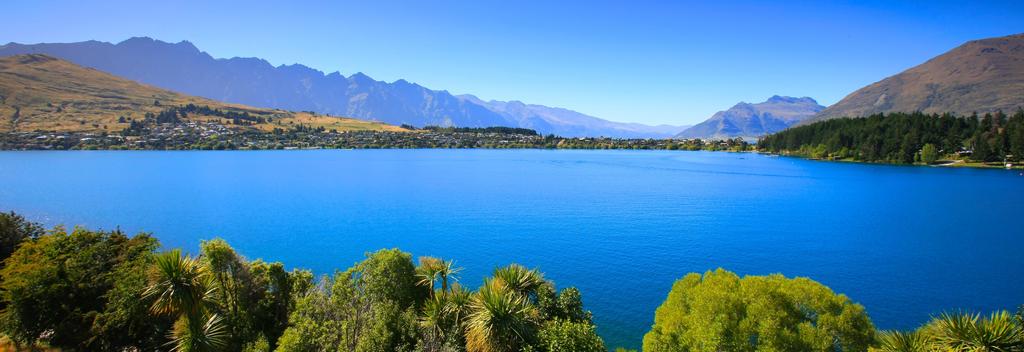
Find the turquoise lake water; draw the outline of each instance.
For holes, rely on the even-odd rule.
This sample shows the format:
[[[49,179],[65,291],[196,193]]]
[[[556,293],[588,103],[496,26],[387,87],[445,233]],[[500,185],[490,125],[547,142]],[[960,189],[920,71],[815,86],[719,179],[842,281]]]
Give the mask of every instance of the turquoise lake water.
[[[335,150],[331,151],[189,152],[0,152],[0,211],[13,210],[43,224],[153,232],[166,247],[180,247],[195,253],[200,240],[220,236],[249,258],[261,258],[326,273],[353,265],[365,252],[395,246],[414,254],[455,259],[464,269],[460,282],[474,289],[493,268],[513,262],[539,268],[560,287],[577,286],[609,346],[637,347],[674,280],[688,273],[721,267],[743,274],[779,273],[813,278],[863,304],[879,328],[913,328],[940,311],[956,308],[978,310],[1013,309],[1024,301],[1024,178],[1019,171],[936,168],[834,163],[748,154],[668,151],[427,150]]]

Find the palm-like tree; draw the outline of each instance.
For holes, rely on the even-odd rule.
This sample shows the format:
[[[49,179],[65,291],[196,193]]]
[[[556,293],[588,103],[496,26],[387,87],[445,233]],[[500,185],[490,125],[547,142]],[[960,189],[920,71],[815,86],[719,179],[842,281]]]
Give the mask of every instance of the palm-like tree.
[[[496,280],[500,280],[507,289],[524,297],[533,297],[541,286],[549,284],[537,269],[529,269],[517,264],[512,264],[503,268],[499,268],[494,271],[493,276]]]
[[[918,332],[885,331],[880,336],[880,346],[879,350],[883,352],[927,352],[932,351],[934,346],[931,338],[926,333]]]
[[[220,317],[216,315],[210,315],[207,319],[203,320],[198,318],[182,318],[177,321],[171,333],[171,339],[172,351],[181,352],[195,352],[218,351],[223,350],[227,343],[228,335]]]
[[[991,352],[1020,351],[1024,346],[1024,331],[1011,314],[1005,311],[999,311],[984,319],[978,314],[942,314],[936,319],[935,324],[937,333],[936,340],[945,349],[952,351]]]
[[[419,265],[416,269],[416,274],[419,279],[418,284],[429,288],[431,294],[433,297],[435,283],[440,275],[443,261],[434,257],[425,256],[419,258]]]
[[[432,296],[435,292],[434,286],[437,281],[441,281],[441,292],[448,292],[451,281],[457,281],[457,274],[463,269],[460,267],[456,267],[454,261],[450,260],[446,261],[435,257],[419,257],[419,265],[416,270],[419,278],[418,284],[429,288]]]
[[[468,313],[470,303],[472,299],[472,293],[455,283],[449,291],[441,291],[425,303],[419,321],[420,326],[424,329],[426,334],[424,350],[429,351],[441,350],[445,346],[460,346],[464,345],[463,327],[465,318]]]
[[[495,352],[518,351],[525,345],[531,342],[537,323],[537,312],[535,307],[522,295],[515,291],[501,279],[485,279],[485,284],[473,298],[470,304],[471,313],[467,318],[466,327],[466,347],[468,352]]]
[[[143,297],[153,300],[151,311],[158,315],[196,315],[208,305],[213,292],[206,283],[207,276],[198,260],[187,256],[182,256],[180,250],[176,249],[155,256],[154,269],[150,279],[150,284],[144,292]]]
[[[450,291],[446,295],[446,299],[447,303],[446,308],[446,312],[451,318],[457,331],[461,332],[466,317],[469,313],[471,308],[471,304],[473,300],[473,293],[469,290],[457,284],[453,284]]]
[[[425,331],[426,338],[424,340],[426,351],[434,351],[438,350],[445,340],[445,336],[448,330],[449,321],[446,313],[447,303],[444,295],[436,295],[425,302],[422,309],[419,320],[419,324]]]
[[[450,281],[458,281],[457,274],[462,271],[462,268],[455,266],[454,260],[448,260],[441,262],[437,272],[442,284],[442,291],[448,291],[450,286]]]
[[[208,308],[213,302],[214,290],[208,283],[208,276],[198,260],[181,254],[179,249],[156,255],[149,285],[143,293],[143,299],[153,300],[150,310],[156,315],[169,315],[178,317],[170,336],[174,351],[188,352],[199,351],[218,351],[226,345],[227,338],[222,321],[217,315],[209,313]]]

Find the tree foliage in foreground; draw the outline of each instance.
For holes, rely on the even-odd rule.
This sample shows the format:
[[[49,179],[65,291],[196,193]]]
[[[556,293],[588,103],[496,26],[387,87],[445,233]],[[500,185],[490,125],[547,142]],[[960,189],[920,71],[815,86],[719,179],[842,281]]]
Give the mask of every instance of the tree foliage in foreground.
[[[454,282],[459,271],[452,262],[430,257],[421,257],[418,266],[414,265],[410,254],[393,249],[368,254],[367,259],[346,271],[324,279],[300,295],[296,308],[290,318],[290,325],[280,340],[277,351],[474,351],[485,352],[540,351],[605,351],[603,341],[596,334],[588,312],[583,309],[578,290],[569,288],[559,291],[538,271],[515,265],[499,268],[475,293]]]
[[[13,254],[17,246],[25,240],[37,238],[45,233],[44,229],[39,225],[29,221],[17,214],[11,212],[9,213],[0,213],[0,261],[5,260]],[[2,268],[2,263],[0,263],[0,268]]]
[[[12,238],[13,252],[0,270],[0,333],[18,345],[6,347],[47,346],[68,350],[139,351],[342,351],[597,352],[606,350],[576,288],[557,289],[541,272],[515,264],[496,269],[475,292],[459,284],[455,261],[421,256],[415,265],[412,255],[395,249],[376,251],[349,269],[315,280],[311,271],[285,271],[282,264],[245,259],[221,239],[202,242],[196,257],[175,250],[158,252],[159,243],[146,233],[129,237],[119,231],[91,231],[79,227],[70,233],[59,227],[44,234],[40,227],[14,214],[0,214],[0,235]],[[644,338],[644,351],[1024,351],[1024,307],[1016,316],[1002,311],[986,317],[963,313],[941,315],[915,332],[875,332],[862,307],[807,278],[788,279],[780,275],[741,277],[721,269],[700,275],[693,273],[676,282],[665,303],[656,312],[654,326]]]
[[[92,350],[117,350],[130,347],[155,348],[161,345],[162,334],[168,327],[165,320],[149,316],[147,306],[137,300],[146,284],[145,274],[152,261],[152,253],[158,246],[157,241],[145,233],[130,238],[119,231],[105,232],[76,228],[71,234],[59,227],[49,233],[32,240],[25,240],[6,262],[1,274],[4,279],[0,287],[6,307],[0,316],[4,333],[17,342],[30,344],[43,337],[52,345],[69,349]]]
[[[458,284],[459,269],[453,261],[421,256],[417,266],[410,254],[394,249],[369,253],[364,261],[315,283],[310,271],[286,271],[282,264],[245,259],[223,240],[203,241],[195,257],[176,249],[158,253],[159,243],[146,233],[130,237],[118,231],[90,231],[79,227],[70,233],[59,227],[47,233],[17,215],[0,215],[0,234],[10,238],[13,252],[1,271],[0,297],[6,306],[0,313],[1,335],[21,346],[47,346],[68,350],[213,351],[538,351],[605,351],[576,288],[559,290],[537,270],[515,265],[498,268],[479,290],[471,291]]]
[[[872,350],[882,352],[935,352],[958,351],[1007,352],[1024,351],[1024,311],[1019,311],[1016,316],[1004,311],[999,311],[985,317],[978,314],[961,312],[955,313],[943,313],[915,331],[888,331],[880,334],[878,348]]]
[[[1024,160],[1024,110],[1019,110],[1010,116],[1000,113],[961,117],[918,113],[903,113],[877,114],[862,118],[844,118],[828,120],[791,128],[762,138],[758,143],[758,148],[763,151],[792,154],[815,158],[850,159],[871,162],[914,163],[926,157],[937,159],[943,156],[952,156],[959,152],[969,153],[970,159],[976,161],[1002,161],[1005,156],[1012,155],[1011,160]],[[924,150],[930,144],[934,150]]]
[[[671,351],[864,351],[874,342],[875,331],[862,306],[816,282],[805,278],[789,279],[779,275],[740,277],[721,268],[704,274],[691,273],[675,283],[665,302],[657,310],[653,327],[643,338],[643,350],[648,352]]]

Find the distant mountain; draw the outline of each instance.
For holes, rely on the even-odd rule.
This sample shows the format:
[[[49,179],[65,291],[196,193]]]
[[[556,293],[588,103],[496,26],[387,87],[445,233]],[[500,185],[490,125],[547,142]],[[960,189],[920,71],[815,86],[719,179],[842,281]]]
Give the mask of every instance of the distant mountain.
[[[533,129],[562,136],[588,136],[662,138],[668,138],[687,128],[688,126],[661,125],[653,126],[635,123],[624,123],[608,121],[571,110],[524,103],[517,101],[484,101],[472,95],[460,95],[459,98],[487,108],[514,122],[520,127]]]
[[[840,117],[861,117],[879,113],[899,112],[952,113],[963,115],[998,111],[1011,112],[1024,105],[1024,33],[1009,36],[971,41],[915,67],[855,91],[837,103],[829,107],[806,123]]]
[[[379,121],[394,124],[454,126],[468,127],[501,126],[536,128],[539,132],[576,136],[664,137],[672,134],[674,128],[667,126],[654,127],[635,124],[621,124],[588,116],[568,110],[531,105],[525,115],[496,110],[491,104],[480,104],[479,100],[456,97],[446,91],[436,91],[402,80],[389,83],[375,80],[364,74],[357,73],[347,77],[337,72],[328,74],[299,64],[274,66],[264,60],[256,58],[215,59],[186,41],[174,44],[148,38],[132,38],[116,44],[94,41],[71,43],[48,43],[28,45],[13,43],[0,46],[0,56],[40,53],[62,58],[80,65],[94,68],[133,80],[184,93],[232,103],[297,111],[307,111]]]
[[[825,108],[817,103],[814,99],[807,97],[800,98],[780,96],[776,95],[761,103],[752,104],[742,102],[725,111],[720,111],[707,120],[690,128],[678,134],[674,138],[697,138],[712,139],[742,137],[746,139],[753,139],[760,136],[780,131],[814,115]]]
[[[252,116],[264,118],[264,122],[244,126],[268,131],[277,128],[287,128],[296,124],[340,130],[378,130],[405,131],[398,127],[368,121],[309,114],[223,103],[209,99],[190,96],[139,83],[43,54],[30,54],[0,57],[0,132],[47,131],[88,132],[111,132],[120,131],[127,127],[132,119],[142,119],[146,113],[158,114],[168,108],[193,104],[227,112],[246,113]],[[204,116],[198,113],[189,113],[185,119],[220,120],[219,116]],[[228,124],[232,129],[244,127]]]

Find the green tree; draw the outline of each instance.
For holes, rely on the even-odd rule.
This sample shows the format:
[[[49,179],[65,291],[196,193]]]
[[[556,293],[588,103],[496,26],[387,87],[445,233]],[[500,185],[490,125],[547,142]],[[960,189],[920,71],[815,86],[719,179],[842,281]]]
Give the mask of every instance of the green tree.
[[[542,320],[546,321],[555,320],[564,320],[572,322],[591,323],[592,313],[584,309],[581,295],[578,289],[571,287],[562,290],[556,293],[554,289],[553,285],[544,285],[539,288],[537,295],[537,305]]]
[[[992,314],[987,318],[983,318],[978,314],[942,314],[934,320],[932,330],[935,336],[933,337],[943,350],[958,351],[1019,351],[1024,349],[1024,329],[1013,315],[1005,311],[1000,311]]]
[[[877,350],[881,352],[927,352],[934,351],[936,346],[929,335],[923,333],[917,332],[883,331],[879,336],[879,347]]]
[[[419,324],[423,333],[423,337],[421,341],[421,348],[425,351],[439,351],[461,349],[465,344],[465,337],[463,330],[465,319],[469,312],[470,303],[473,297],[471,292],[456,284],[448,291],[443,291],[426,301],[419,317]]]
[[[953,153],[963,146],[974,151],[972,160],[987,161],[1001,160],[1006,153],[1014,154],[1014,160],[1019,160],[1024,152],[1024,110],[1018,110],[1013,116],[1007,117],[1001,114],[979,117],[975,115],[959,117],[948,115],[929,115],[921,113],[904,113],[878,114],[860,118],[845,118],[828,120],[791,128],[764,137],[756,144],[759,150],[777,153],[793,154],[810,157],[823,157],[821,146],[835,157],[847,156],[860,161],[905,163],[913,160],[924,144],[934,144],[936,149],[943,149]]]
[[[122,348],[143,347],[145,337],[120,334],[140,331],[115,324],[106,319],[116,315],[131,315],[133,312],[118,311],[116,306],[108,306],[109,294],[118,282],[117,273],[122,273],[141,262],[158,243],[145,233],[129,238],[119,231],[95,232],[77,228],[70,234],[59,227],[35,240],[23,242],[6,261],[6,265],[0,272],[4,279],[0,286],[0,294],[7,306],[0,314],[4,333],[16,342],[32,344],[46,331],[47,343],[60,348],[89,350],[104,347]],[[139,321],[134,317],[125,317],[123,321]]]
[[[528,299],[517,290],[523,288],[508,285],[503,279],[498,277],[485,280],[485,284],[476,294],[470,305],[471,312],[466,323],[466,347],[469,352],[516,352],[534,343],[538,324],[538,314],[535,307],[530,303]]]
[[[541,350],[549,352],[603,352],[607,351],[601,338],[597,334],[593,325],[586,322],[574,322],[563,320],[555,320],[546,323],[538,333],[539,337]]]
[[[972,160],[983,162],[988,161],[994,160],[995,156],[992,150],[989,139],[986,136],[986,134],[980,134],[973,140],[973,144],[974,148],[971,157]]]
[[[174,350],[184,352],[220,350],[228,344],[229,335],[220,316],[209,310],[213,306],[216,292],[211,283],[209,274],[197,259],[182,255],[178,249],[156,255],[153,271],[150,278],[150,283],[142,296],[153,302],[150,309],[153,314],[159,316],[170,316],[176,319],[171,336]]]
[[[410,254],[394,249],[379,251],[368,255],[367,259],[346,271],[338,273],[330,280],[322,280],[321,284],[299,295],[289,319],[289,325],[278,342],[277,351],[408,351],[416,347],[418,333],[417,329],[416,308],[428,294],[423,286],[419,286]]]
[[[229,333],[228,347],[237,350],[251,337],[256,338],[254,317],[249,310],[256,308],[252,295],[255,294],[251,275],[248,264],[245,259],[240,256],[223,240],[218,238],[208,241],[202,241],[200,245],[200,262],[205,273],[209,273],[211,279],[209,285],[219,294],[216,300],[211,303],[211,307],[222,314]]]
[[[427,289],[418,284],[419,280],[416,274],[416,270],[410,255],[397,249],[385,249],[369,254],[367,259],[356,266],[352,273],[360,288],[367,298],[373,302],[390,301],[400,307],[411,307],[416,306],[424,300],[428,294]]]
[[[295,306],[289,317],[289,326],[278,341],[277,351],[288,352],[338,351],[342,350],[342,339],[347,336],[351,326],[345,318],[355,316],[349,308],[348,302],[340,297],[332,299],[332,289],[334,285],[330,280],[324,279],[316,286],[297,294]]]
[[[827,351],[864,351],[874,340],[874,329],[863,308],[842,295],[837,295],[823,285],[805,278],[788,279],[780,275],[740,277],[721,268],[704,274],[691,273],[675,283],[666,300],[657,310],[653,327],[643,338],[643,351],[748,351],[771,350]]]
[[[28,221],[23,217],[13,212],[8,213],[0,213],[0,268],[4,267],[2,261],[6,259],[12,255],[19,244],[26,240],[34,239],[42,236],[45,232],[41,226],[35,223]]]
[[[936,162],[939,157],[939,153],[937,148],[934,144],[928,143],[923,146],[920,151],[920,156],[921,162],[927,164],[931,164]]]
[[[129,350],[136,349],[145,351],[154,350],[164,347],[168,333],[173,325],[173,320],[169,317],[154,317],[149,313],[150,302],[140,298],[148,285],[148,274],[154,263],[155,259],[152,254],[160,245],[152,239],[147,245],[132,246],[126,257],[135,259],[124,262],[116,268],[112,275],[114,281],[113,286],[105,296],[107,301],[105,311],[96,317],[91,330],[95,336],[94,343],[98,350]]]
[[[434,286],[440,275],[441,265],[441,260],[434,257],[419,257],[419,266],[416,267],[416,275],[419,279],[417,283],[428,288],[431,295],[434,295],[435,288]]]
[[[516,264],[512,264],[505,267],[496,269],[493,274],[494,278],[501,281],[503,287],[528,299],[535,299],[538,290],[543,286],[550,285],[539,271],[535,269],[528,269],[521,265]]]
[[[289,308],[293,303],[291,278],[282,263],[266,263],[261,260],[249,261],[239,254],[225,241],[220,239],[201,242],[201,262],[212,277],[211,284],[220,294],[214,305],[215,310],[225,318],[225,323],[229,329],[231,338],[228,344],[228,350],[239,350],[245,345],[251,345],[264,338],[271,347],[275,346],[277,340],[287,326]]]
[[[285,270],[283,264],[279,262],[268,263],[258,260],[249,263],[252,282],[250,299],[254,306],[245,311],[251,315],[255,336],[247,336],[243,341],[249,345],[265,338],[271,347],[276,346],[278,338],[282,335],[288,324],[289,313],[294,306],[294,299],[293,290],[297,280],[305,281],[307,272],[295,271],[290,273]],[[309,285],[304,282],[300,285]]]
[[[265,336],[261,336],[255,340],[248,343],[242,348],[242,352],[265,352],[272,351],[271,345]]]

